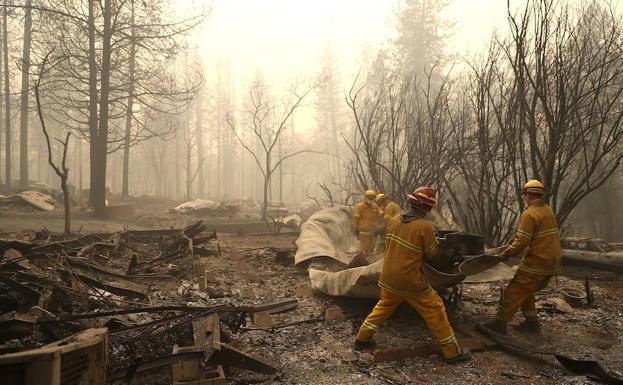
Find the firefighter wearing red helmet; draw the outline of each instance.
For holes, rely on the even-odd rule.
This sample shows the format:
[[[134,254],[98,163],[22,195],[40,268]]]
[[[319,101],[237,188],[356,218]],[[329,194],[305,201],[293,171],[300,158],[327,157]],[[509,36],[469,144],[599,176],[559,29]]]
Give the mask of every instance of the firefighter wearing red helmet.
[[[409,209],[390,219],[387,227],[386,244],[382,271],[378,284],[381,289],[380,300],[362,324],[355,340],[355,349],[361,350],[374,347],[373,336],[402,302],[406,301],[420,314],[435,337],[445,360],[450,363],[465,361],[471,357],[469,350],[462,350],[449,323],[443,302],[423,274],[422,265],[424,261],[435,257],[437,252],[437,243],[433,224],[425,218],[428,213],[436,204],[436,193],[432,188],[423,186],[416,189],[407,199],[410,205]]]

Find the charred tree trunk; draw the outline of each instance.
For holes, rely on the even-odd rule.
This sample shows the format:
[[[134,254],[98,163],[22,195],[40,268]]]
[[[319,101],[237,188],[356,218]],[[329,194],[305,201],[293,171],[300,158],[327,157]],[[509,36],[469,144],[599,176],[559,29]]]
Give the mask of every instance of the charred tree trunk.
[[[268,194],[270,182],[270,176],[271,175],[267,174],[264,179],[263,190],[263,200],[261,216],[262,214],[262,220],[267,221],[268,217],[267,218],[267,214]]]
[[[205,198],[205,174],[203,164],[204,155],[203,130],[203,120],[202,97],[197,101],[196,110],[196,134],[197,156],[199,164],[198,169],[198,192],[199,198]]]
[[[0,129],[0,151],[2,147],[2,132]],[[1,101],[0,102],[0,118],[2,115],[2,109],[3,107]],[[4,55],[1,55],[0,53],[0,61],[1,63],[4,59]],[[0,51],[3,51],[4,49],[3,45],[1,43],[0,45]],[[3,80],[0,76],[0,90],[2,89],[1,84]],[[0,187],[2,184],[2,179],[0,176]],[[0,158],[0,166],[1,164],[1,156]],[[1,128],[1,123],[0,126]],[[1,68],[1,64],[0,66]]]
[[[89,135],[90,139],[89,146],[89,161],[90,171],[89,202],[89,206],[95,207],[95,194],[97,183],[95,176],[97,172],[96,166],[97,162],[98,130],[98,111],[97,106],[98,98],[96,54],[95,45],[95,18],[94,14],[95,0],[88,0],[88,15],[89,63]]]
[[[64,207],[64,231],[65,235],[70,235],[71,231],[71,211],[69,191],[67,184],[69,174],[69,170],[66,165],[67,154],[69,145],[70,133],[68,130],[64,142],[57,139],[63,146],[62,159],[60,167],[54,163],[52,155],[52,146],[49,135],[47,131],[43,115],[39,93],[39,89],[45,66],[47,62],[48,56],[46,56],[41,67],[39,75],[35,87],[35,96],[37,111],[46,142],[48,155],[48,163],[60,179],[60,186],[63,193]]]
[[[111,0],[104,0],[103,19],[104,23],[103,30],[102,54],[100,103],[97,139],[95,166],[95,191],[93,192],[94,206],[94,213],[97,218],[104,218],[106,215],[106,180],[107,158],[108,125],[109,105],[109,95],[111,52]]]
[[[179,128],[175,131],[174,144],[174,163],[175,185],[175,199],[179,199],[181,196],[180,186],[181,182],[180,173],[181,166],[180,161],[181,153],[180,132]]]
[[[8,5],[8,0],[4,1],[5,8],[3,11],[3,42],[4,82],[4,92],[5,114],[5,137],[6,141],[5,146],[5,182],[7,187],[10,187],[11,183],[11,161],[12,157],[11,152],[11,126],[10,103],[10,91],[8,57],[8,35],[6,6]]]
[[[31,49],[31,31],[32,27],[31,6],[31,0],[27,0],[25,8],[24,29],[23,51],[22,60],[22,73],[21,96],[20,131],[20,186],[24,187],[28,185],[29,178],[28,171],[28,130],[29,86],[30,53]]]
[[[122,194],[123,197],[129,197],[129,169],[130,147],[131,124],[133,115],[134,89],[135,65],[136,46],[135,41],[135,30],[134,26],[135,22],[135,7],[133,0],[131,2],[131,33],[130,44],[129,67],[129,87],[126,118],[123,160],[123,171]]]

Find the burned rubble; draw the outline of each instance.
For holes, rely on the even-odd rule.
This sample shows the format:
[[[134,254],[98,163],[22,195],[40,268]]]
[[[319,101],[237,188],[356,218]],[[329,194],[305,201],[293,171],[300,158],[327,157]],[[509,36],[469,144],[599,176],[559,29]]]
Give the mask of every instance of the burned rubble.
[[[69,238],[44,231],[17,234],[0,240],[0,313],[0,372],[12,372],[11,383],[22,383],[24,373],[15,367],[28,367],[41,358],[40,352],[58,349],[62,374],[66,358],[83,351],[86,362],[72,373],[82,379],[92,376],[94,383],[206,384],[247,383],[285,384],[304,383],[325,383],[406,384],[418,381],[451,383],[469,381],[505,383],[528,380],[533,383],[569,383],[601,370],[601,381],[616,383],[622,363],[612,357],[621,357],[620,337],[623,326],[616,315],[623,311],[617,296],[622,292],[618,274],[592,270],[587,275],[574,269],[559,278],[558,287],[547,289],[538,304],[542,318],[553,332],[542,341],[525,341],[519,333],[508,340],[492,338],[476,330],[475,324],[496,308],[502,282],[467,278],[454,292],[450,318],[464,345],[474,352],[476,360],[459,368],[449,367],[437,359],[437,346],[427,334],[425,325],[411,312],[401,308],[389,327],[379,337],[380,348],[370,354],[353,351],[351,344],[356,327],[372,304],[366,299],[329,296],[312,287],[306,269],[294,266],[294,235],[267,236],[218,234],[208,231],[201,220],[180,229],[129,230],[108,234],[91,233]],[[458,254],[470,255],[483,250],[477,238],[466,239],[452,245],[448,255],[455,259]],[[562,298],[560,287],[590,292],[592,303],[584,299],[573,307]],[[96,361],[98,348],[106,361],[106,372],[89,369]],[[575,345],[562,344],[563,332],[578,336]],[[573,371],[578,362],[588,365],[589,372]],[[490,360],[504,362],[493,370],[483,363]],[[458,258],[451,269],[458,269],[465,258]]]
[[[0,338],[1,368],[7,368],[13,355],[28,349],[47,349],[51,343],[104,327],[108,329],[107,346],[107,381],[129,380],[136,374],[152,369],[166,367],[181,361],[176,357],[193,358],[197,363],[203,358],[222,376],[222,367],[236,366],[266,373],[275,373],[275,368],[229,344],[232,334],[245,324],[247,317],[293,309],[297,304],[296,299],[251,305],[238,301],[225,301],[211,296],[205,285],[201,291],[197,282],[209,278],[208,271],[202,269],[206,257],[221,254],[215,233],[206,232],[202,220],[180,230],[129,230],[112,234],[88,234],[70,240],[53,234],[35,233],[23,239],[0,240],[0,251],[3,256],[0,266],[1,329]],[[184,372],[180,378],[188,377]]]

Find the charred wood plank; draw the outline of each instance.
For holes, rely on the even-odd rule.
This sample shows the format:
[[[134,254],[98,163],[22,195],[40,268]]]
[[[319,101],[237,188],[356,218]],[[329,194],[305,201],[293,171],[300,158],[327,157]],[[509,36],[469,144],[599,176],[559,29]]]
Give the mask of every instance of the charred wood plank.
[[[271,302],[244,307],[245,311],[249,313],[267,312],[271,314],[279,313],[289,311],[295,309],[298,305],[298,300],[295,298],[286,298],[288,299],[279,300]]]
[[[69,321],[84,319],[88,319],[113,316],[140,313],[157,313],[169,311],[202,312],[208,313],[220,311],[227,312],[232,312],[239,311],[239,309],[230,305],[220,304],[219,305],[215,305],[203,307],[194,306],[176,305],[166,306],[148,307],[128,309],[123,309],[111,311],[106,311],[77,314],[70,314],[61,316],[54,318],[42,318],[37,322],[46,322]]]
[[[88,285],[110,292],[110,293],[130,298],[144,299],[148,297],[146,291],[139,291],[131,289],[126,287],[120,286],[107,282],[102,281],[80,274],[63,269],[58,269],[63,273],[74,277]]]
[[[208,363],[221,365],[227,367],[234,367],[265,374],[275,374],[278,369],[271,364],[261,360],[251,355],[241,351],[228,344],[221,342],[220,344],[220,349],[214,352]]]
[[[203,351],[199,350],[194,351],[185,351],[164,356],[155,359],[140,363],[133,364],[130,368],[113,373],[107,377],[107,382],[111,382],[123,379],[131,379],[134,374],[166,366],[185,361],[196,359],[201,359],[203,356]]]

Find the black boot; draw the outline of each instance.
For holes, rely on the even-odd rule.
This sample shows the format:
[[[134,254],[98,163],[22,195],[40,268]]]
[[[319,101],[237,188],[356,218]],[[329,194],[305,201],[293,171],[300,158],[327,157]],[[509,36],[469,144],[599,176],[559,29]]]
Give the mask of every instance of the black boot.
[[[506,335],[507,333],[507,325],[506,321],[501,320],[496,318],[496,319],[481,325],[483,327],[499,334]]]
[[[373,340],[365,341],[355,340],[354,346],[354,350],[359,351],[370,351],[375,349],[376,347],[376,342]]]
[[[461,351],[459,355],[445,359],[445,362],[449,364],[455,364],[467,361],[469,361],[472,357],[471,353],[469,349],[461,349]]]
[[[515,327],[515,330],[531,334],[540,335],[541,333],[541,329],[540,324],[538,320],[525,320],[525,321]]]

